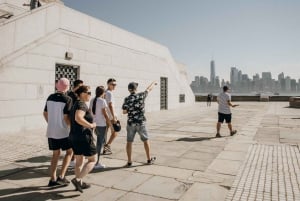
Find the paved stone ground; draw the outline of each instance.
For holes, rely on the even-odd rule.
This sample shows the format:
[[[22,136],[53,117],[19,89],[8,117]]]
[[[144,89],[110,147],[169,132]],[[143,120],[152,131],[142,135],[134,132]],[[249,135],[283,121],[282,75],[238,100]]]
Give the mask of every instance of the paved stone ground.
[[[86,181],[91,183],[92,187],[81,194],[74,190],[74,186],[54,189],[50,189],[46,186],[48,182],[48,170],[51,153],[47,148],[47,141],[44,130],[28,131],[24,133],[0,134],[1,151],[0,156],[0,200],[108,200],[129,201],[134,200],[155,201],[178,200],[182,201],[205,200],[240,200],[244,198],[251,200],[270,197],[271,200],[297,200],[299,195],[296,183],[300,184],[299,171],[299,150],[297,146],[300,142],[300,119],[299,110],[287,108],[288,102],[267,103],[253,102],[240,102],[240,107],[233,109],[233,123],[239,134],[230,138],[227,128],[224,124],[220,133],[225,137],[214,139],[217,107],[215,103],[210,107],[206,107],[205,103],[198,103],[188,108],[148,113],[148,127],[151,138],[151,146],[152,152],[157,158],[156,164],[149,166],[144,164],[146,160],[142,144],[137,137],[133,149],[134,168],[122,168],[126,163],[125,142],[125,128],[119,135],[112,147],[114,154],[102,157],[102,162],[107,165],[106,169],[94,171],[86,177]],[[70,179],[74,177],[74,173],[71,168],[66,176]],[[124,129],[126,120],[124,115],[121,119]]]

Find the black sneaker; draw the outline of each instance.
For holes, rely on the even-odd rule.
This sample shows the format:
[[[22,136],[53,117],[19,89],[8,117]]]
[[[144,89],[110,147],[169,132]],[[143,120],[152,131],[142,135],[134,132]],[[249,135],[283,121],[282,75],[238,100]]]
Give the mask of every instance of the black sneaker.
[[[221,138],[222,137],[218,132],[215,137],[217,138]]]
[[[233,130],[230,134],[232,136],[236,134],[237,132],[237,130]]]
[[[147,160],[147,164],[149,165],[154,164],[154,162],[156,159],[156,157],[153,157],[149,160]]]
[[[83,189],[87,189],[91,187],[91,185],[85,182],[82,182],[81,188]]]
[[[70,183],[70,181],[65,178],[67,177],[60,178],[62,177],[58,177],[56,181],[58,182],[56,183],[60,183],[62,185],[69,185]]]
[[[132,162],[127,162],[127,164],[123,167],[127,168],[132,167]]]
[[[59,182],[50,180],[48,184],[48,187],[61,186],[61,184]]]
[[[71,181],[74,186],[75,186],[75,190],[77,190],[82,193],[83,193],[82,187],[80,181],[77,181],[76,178],[73,178]]]

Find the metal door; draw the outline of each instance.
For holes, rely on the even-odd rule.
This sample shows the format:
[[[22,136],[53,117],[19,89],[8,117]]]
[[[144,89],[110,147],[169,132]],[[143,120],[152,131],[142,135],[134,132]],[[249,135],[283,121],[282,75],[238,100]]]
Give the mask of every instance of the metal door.
[[[73,82],[78,79],[79,79],[79,66],[72,65],[60,64],[56,64],[55,71],[55,84],[60,78],[64,77],[70,80],[70,85],[72,89],[73,86]]]
[[[167,110],[168,108],[168,78],[166,77],[161,77],[160,80],[160,109],[163,110]]]

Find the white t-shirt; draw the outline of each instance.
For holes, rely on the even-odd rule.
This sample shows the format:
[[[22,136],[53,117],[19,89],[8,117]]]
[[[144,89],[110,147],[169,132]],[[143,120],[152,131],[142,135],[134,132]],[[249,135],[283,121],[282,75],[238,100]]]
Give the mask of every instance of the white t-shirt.
[[[228,101],[231,101],[231,96],[230,94],[226,92],[223,92],[219,94],[218,99],[219,104],[218,111],[220,113],[227,114],[231,114],[231,110],[229,104],[228,106]]]
[[[113,93],[111,92],[113,91],[107,90],[106,89],[105,99],[108,106],[111,102],[113,109],[114,107],[114,102],[115,102]],[[109,117],[112,121],[113,118],[113,115],[112,115],[110,110],[108,107],[108,111],[107,109]]]
[[[97,98],[96,105],[95,116],[92,112],[93,115],[93,119],[96,124],[96,126],[100,126],[102,127],[106,126],[106,120],[104,116],[102,110],[104,109],[102,108],[107,108],[107,104],[105,99],[101,98]],[[90,110],[92,111],[92,109],[94,98],[93,98],[90,103]]]

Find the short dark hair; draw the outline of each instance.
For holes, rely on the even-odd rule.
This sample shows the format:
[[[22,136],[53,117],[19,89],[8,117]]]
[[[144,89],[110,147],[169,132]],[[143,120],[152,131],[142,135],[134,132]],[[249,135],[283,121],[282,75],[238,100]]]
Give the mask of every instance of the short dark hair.
[[[90,87],[85,85],[83,85],[79,87],[75,92],[77,95],[79,97],[81,93],[84,93],[89,91]]]
[[[78,79],[79,80],[75,80],[73,83],[73,87],[75,88],[79,86],[81,84],[83,84],[83,81]]]
[[[228,86],[223,86],[223,91],[225,92],[229,89]]]
[[[110,82],[114,82],[117,81],[113,78],[110,78],[107,80],[107,84],[112,83]]]

